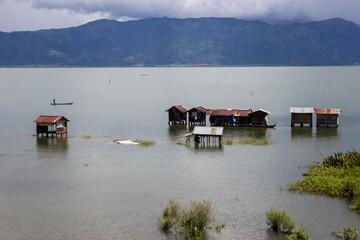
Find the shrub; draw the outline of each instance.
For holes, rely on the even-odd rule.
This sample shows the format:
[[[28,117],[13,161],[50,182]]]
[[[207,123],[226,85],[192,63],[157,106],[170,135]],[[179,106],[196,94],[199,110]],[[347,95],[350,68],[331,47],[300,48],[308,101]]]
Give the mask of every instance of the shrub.
[[[270,208],[270,210],[266,212],[267,222],[267,224],[271,226],[271,228],[275,231],[279,231],[285,233],[289,233],[295,228],[295,224],[290,215],[288,214],[283,210],[279,210]]]
[[[310,239],[307,233],[306,233],[304,228],[302,227],[304,226],[299,226],[301,227],[297,227],[292,230],[291,234],[287,235],[286,234],[286,239],[291,240],[308,240]]]
[[[267,222],[268,226],[269,224],[273,230],[285,234],[286,239],[291,240],[310,240],[310,239],[303,226],[301,224],[298,228],[293,220],[292,220],[290,215],[288,214],[283,210],[279,210],[270,208],[270,210],[266,212]]]
[[[356,152],[358,151],[353,150],[352,152],[348,151],[347,153],[343,154],[342,152],[334,153],[334,155],[329,156],[322,159],[322,164],[325,166],[329,167],[329,166],[341,168],[343,167],[346,168],[351,168],[356,166],[360,166],[360,153]]]
[[[347,227],[346,226],[342,232],[336,231],[332,231],[333,234],[339,238],[341,238],[345,240],[354,240],[358,239],[358,230],[354,228]]]
[[[220,233],[223,228],[224,228],[225,224],[213,224],[213,220],[212,213],[213,208],[211,202],[206,201],[198,202],[191,202],[191,205],[189,209],[185,209],[181,208],[179,204],[172,200],[169,201],[169,206],[163,210],[163,220],[159,219],[158,222],[158,227],[162,230],[167,233],[172,232],[172,229],[174,229],[176,234],[180,235],[186,239],[203,239],[206,235],[206,230],[215,230],[216,233]]]

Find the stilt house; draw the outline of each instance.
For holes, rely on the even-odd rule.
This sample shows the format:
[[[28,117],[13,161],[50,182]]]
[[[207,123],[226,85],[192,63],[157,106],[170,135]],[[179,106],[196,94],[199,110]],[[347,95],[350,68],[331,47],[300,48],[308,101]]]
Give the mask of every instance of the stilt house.
[[[213,126],[241,126],[245,124],[249,124],[250,122],[250,118],[249,114],[251,111],[251,109],[246,110],[230,109],[209,109],[207,113],[210,117],[210,125]]]
[[[259,109],[259,110],[249,113],[250,117],[251,126],[256,127],[273,127],[276,125],[270,125],[268,121],[268,115],[272,113],[262,109]]]
[[[170,124],[174,125],[175,124],[179,124],[183,125],[186,124],[187,115],[188,109],[182,105],[176,105],[165,111],[167,111],[169,115],[169,119],[168,123],[170,126]]]
[[[63,136],[64,135],[68,136],[67,135],[68,131],[67,127],[67,123],[69,120],[63,116],[51,116],[41,115],[36,119],[34,121],[36,124],[36,131],[38,138],[41,134],[42,137],[46,136],[47,137],[56,137],[59,135]]]
[[[290,108],[291,118],[291,125],[292,127],[298,125],[300,125],[302,128],[304,125],[308,125],[310,127],[312,127],[312,116],[314,112],[314,108],[312,107],[292,107]]]
[[[316,115],[316,126],[319,127],[338,127],[339,123],[339,115],[341,111],[341,109],[322,109],[316,108],[315,107],[314,112]]]
[[[223,133],[223,127],[203,127],[195,126],[195,127],[192,133],[194,136],[194,142],[197,143],[201,143],[205,144],[206,143],[210,145],[212,141],[214,144],[215,142],[217,137],[218,139],[218,143],[221,144],[221,140]],[[213,141],[210,140],[213,139]]]
[[[193,108],[188,111],[188,117],[189,125],[196,125],[205,126],[206,124],[206,117],[207,109],[204,108],[200,106],[198,107]]]

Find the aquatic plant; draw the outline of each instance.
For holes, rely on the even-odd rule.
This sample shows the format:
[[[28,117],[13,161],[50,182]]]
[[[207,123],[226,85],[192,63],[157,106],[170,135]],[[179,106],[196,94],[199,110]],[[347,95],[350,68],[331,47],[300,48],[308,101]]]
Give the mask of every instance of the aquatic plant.
[[[291,240],[310,240],[310,239],[303,226],[302,225],[298,226],[297,227],[295,223],[292,219],[290,215],[283,210],[280,210],[271,208],[266,212],[266,216],[267,220],[266,223],[271,226],[271,227],[274,231],[283,233],[284,234],[286,239]]]
[[[304,178],[300,180],[298,180],[294,183],[290,181],[287,185],[289,190],[319,194],[326,194],[335,197],[340,197],[347,198],[352,204],[349,209],[358,211],[360,214],[360,154],[355,151],[344,153],[336,153],[332,156],[324,157],[322,163],[317,163],[307,166],[309,167],[309,171],[303,174]]]
[[[139,140],[134,141],[138,143],[139,143],[140,146],[150,146],[155,145],[155,141],[151,141]]]
[[[92,139],[92,136],[90,135],[84,135],[81,137],[87,140]]]
[[[233,144],[233,140],[226,140],[225,144],[226,143],[228,145],[232,145]]]
[[[301,224],[300,226],[293,229],[290,234],[285,236],[286,239],[291,240],[310,240],[310,238],[306,232],[305,231],[304,227]]]
[[[332,231],[332,235],[333,234],[339,238],[341,238],[345,240],[354,240],[358,239],[358,230],[354,228],[349,227],[345,227],[343,231]]]
[[[274,141],[270,141],[266,139],[265,140],[255,139],[249,140],[251,139],[246,139],[244,140],[240,140],[239,143],[242,144],[260,145],[268,145],[276,143]]]
[[[266,212],[267,224],[270,225],[273,230],[277,232],[279,231],[285,233],[291,233],[291,232],[295,227],[295,222],[292,220],[290,215],[288,214],[283,210],[279,210],[271,208],[270,209],[270,210]]]
[[[225,226],[224,224],[213,224],[214,218],[213,220],[212,212],[213,208],[211,202],[205,201],[195,202],[191,202],[191,205],[189,209],[183,208],[178,203],[173,200],[169,200],[169,206],[163,209],[163,219],[158,219],[158,227],[166,233],[170,233],[173,229],[177,236],[180,236],[186,239],[204,239],[206,236],[207,230],[213,230],[217,233],[220,233]]]

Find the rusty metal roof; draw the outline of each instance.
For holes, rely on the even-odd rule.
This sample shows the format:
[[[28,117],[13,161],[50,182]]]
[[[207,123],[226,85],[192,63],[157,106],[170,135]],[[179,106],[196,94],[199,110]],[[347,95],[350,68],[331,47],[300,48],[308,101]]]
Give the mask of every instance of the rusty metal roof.
[[[207,115],[218,116],[236,116],[247,117],[252,110],[250,109],[246,110],[230,109],[208,109],[207,114]]]
[[[208,110],[201,106],[197,106],[199,107],[195,107],[189,110],[190,111],[196,110],[201,112],[206,113]]]
[[[36,119],[35,118],[34,122],[39,123],[55,123],[62,119],[64,119],[66,121],[70,121],[63,116],[51,116],[41,115]]]
[[[315,108],[314,111],[315,114],[340,114],[341,110],[342,109],[325,109]]]
[[[173,108],[175,108],[179,110],[180,112],[185,113],[189,110],[188,109],[182,105],[174,105],[174,106],[170,108],[167,110],[165,111],[168,111]]]

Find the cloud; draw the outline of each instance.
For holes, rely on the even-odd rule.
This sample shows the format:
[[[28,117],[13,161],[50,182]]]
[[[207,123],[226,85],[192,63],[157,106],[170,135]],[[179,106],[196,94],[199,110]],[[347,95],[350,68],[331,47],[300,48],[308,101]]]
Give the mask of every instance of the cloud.
[[[81,13],[87,13],[104,12],[115,18],[124,17],[124,16],[136,18],[157,17],[163,17],[163,16],[184,18],[189,17],[207,17],[211,16],[218,17],[232,17],[239,18],[262,19],[271,17],[274,18],[287,20],[296,19],[300,17],[306,17],[318,20],[317,18],[323,18],[342,17],[359,21],[360,4],[360,0],[256,0],[135,0],[39,0],[32,0],[33,7],[39,9],[43,8],[48,9],[64,9]]]
[[[278,21],[307,20],[320,20],[337,17],[341,17],[355,22],[360,23],[360,0],[242,0],[0,0],[0,31],[11,26],[21,25],[26,26],[31,24],[40,28],[44,27],[53,28],[73,26],[79,25],[98,18],[127,19],[138,19],[152,17],[164,17],[164,16],[176,18],[201,17],[232,17],[242,19],[254,19]]]
[[[0,0],[0,31],[10,32],[11,31],[28,31],[44,29],[59,28],[78,26],[87,22],[103,18],[109,18],[109,15],[103,12],[96,12],[90,13],[73,11],[70,9],[37,9],[31,6],[31,1],[19,0]]]

